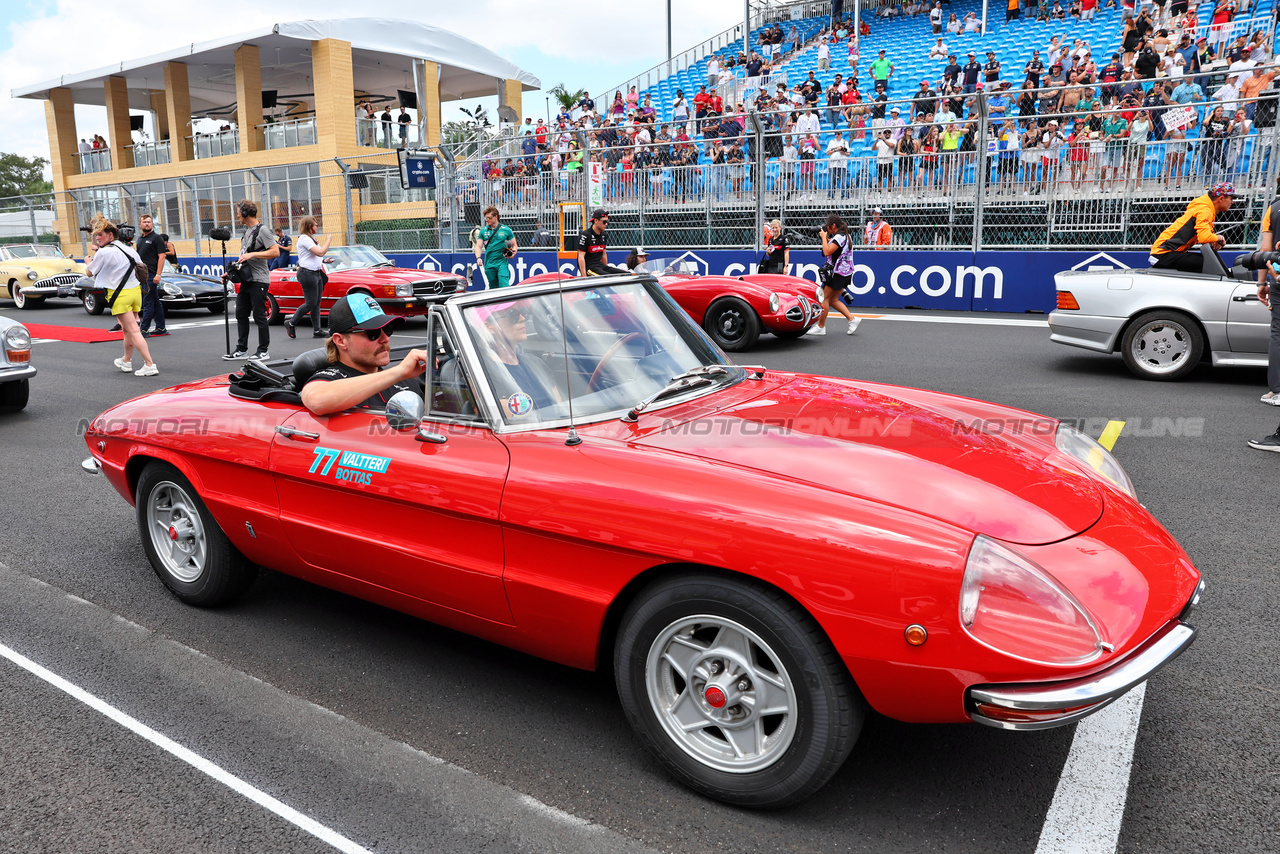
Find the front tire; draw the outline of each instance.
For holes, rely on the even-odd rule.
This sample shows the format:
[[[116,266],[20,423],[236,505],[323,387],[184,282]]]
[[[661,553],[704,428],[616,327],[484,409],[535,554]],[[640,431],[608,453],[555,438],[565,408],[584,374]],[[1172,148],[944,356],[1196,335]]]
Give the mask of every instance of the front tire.
[[[219,526],[187,478],[169,463],[151,462],[142,472],[135,492],[138,525],[145,552],[156,574],[177,597],[187,604],[208,607],[229,601],[244,592],[256,577],[257,567],[236,549]]]
[[[715,342],[726,352],[735,352],[748,349],[755,344],[759,336],[761,327],[758,315],[745,301],[735,297],[725,297],[712,304],[705,314],[703,326]]]
[[[16,412],[25,408],[29,399],[29,380],[25,379],[0,384],[0,412]]]
[[[106,305],[106,299],[104,294],[95,291],[85,290],[82,295],[82,303],[86,312],[90,315],[101,315],[105,311]]]
[[[278,326],[283,324],[285,318],[275,297],[269,294],[266,299],[267,307],[267,320],[269,325],[274,326]]]
[[[783,340],[795,340],[803,337],[809,331],[808,327],[798,330],[777,330],[773,331],[774,336]]]
[[[10,283],[9,288],[11,296],[17,308],[23,310],[30,310],[39,307],[43,302],[44,298],[36,296],[28,296],[24,295],[21,285],[15,281]]]
[[[208,311],[212,314],[217,315],[223,315],[226,311],[226,304],[225,302],[207,306]]]
[[[1177,311],[1159,310],[1140,315],[1128,328],[1122,339],[1121,350],[1126,366],[1137,376],[1145,379],[1167,381],[1182,379],[1195,369],[1202,357],[1205,345],[1204,336],[1196,322],[1189,316]]]
[[[658,583],[640,594],[624,615],[614,654],[615,676],[622,705],[638,737],[672,775],[690,787],[713,798],[739,806],[774,808],[796,803],[814,794],[837,772],[856,742],[865,714],[863,701],[844,665],[814,619],[779,591],[750,580],[735,580],[708,574],[683,576]]]

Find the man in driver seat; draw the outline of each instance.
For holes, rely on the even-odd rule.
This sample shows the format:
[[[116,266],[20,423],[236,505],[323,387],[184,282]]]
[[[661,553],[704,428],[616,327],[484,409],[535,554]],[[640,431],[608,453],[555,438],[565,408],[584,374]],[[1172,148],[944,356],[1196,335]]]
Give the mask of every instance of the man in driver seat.
[[[375,300],[366,294],[350,294],[333,305],[329,315],[330,338],[326,343],[328,366],[314,373],[299,393],[303,403],[314,415],[325,415],[353,408],[381,410],[395,393],[411,389],[404,383],[423,374],[428,363],[428,351],[412,349],[399,364],[390,368],[390,335],[395,325],[403,324],[403,318],[385,315]]]

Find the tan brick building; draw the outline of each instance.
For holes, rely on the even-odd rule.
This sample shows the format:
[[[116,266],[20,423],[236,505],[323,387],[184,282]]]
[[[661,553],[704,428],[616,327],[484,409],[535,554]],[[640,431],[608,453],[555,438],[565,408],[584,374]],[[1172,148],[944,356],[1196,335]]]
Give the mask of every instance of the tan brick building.
[[[214,226],[234,226],[232,202],[245,197],[260,202],[265,221],[296,234],[296,222],[307,214],[321,217],[322,229],[341,238],[349,232],[348,206],[356,220],[405,216],[397,178],[394,192],[373,196],[358,193],[352,203],[340,161],[361,158],[394,165],[391,147],[431,148],[439,143],[442,102],[496,95],[520,116],[522,92],[539,88],[539,80],[488,49],[448,31],[417,22],[383,19],[339,19],[288,22],[228,39],[189,44],[164,53],[15,90],[12,96],[45,100],[57,213],[54,228],[65,246],[80,243],[79,229],[99,211],[114,219],[134,221],[141,213],[152,213],[184,258],[212,254],[207,235]],[[75,104],[106,107],[106,128],[78,129],[74,112]],[[393,124],[357,119],[357,105],[391,106]],[[130,125],[149,115],[154,138],[135,143]],[[103,151],[82,153],[78,142],[96,133],[104,135],[109,145]],[[417,103],[402,136],[399,120],[401,97]],[[192,127],[200,119],[212,120],[223,129],[199,134]],[[433,204],[415,204],[414,216],[434,216]]]

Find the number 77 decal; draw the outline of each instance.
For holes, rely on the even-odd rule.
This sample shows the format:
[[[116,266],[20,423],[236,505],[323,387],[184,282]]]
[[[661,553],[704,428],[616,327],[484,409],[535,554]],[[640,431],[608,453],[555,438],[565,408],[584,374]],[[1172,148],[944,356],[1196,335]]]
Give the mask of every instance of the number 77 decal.
[[[317,446],[314,450],[315,457],[307,473],[314,473],[321,462],[322,459],[326,461],[323,468],[319,473],[323,476],[327,475],[334,462],[339,458],[341,451],[336,449],[330,449]]]

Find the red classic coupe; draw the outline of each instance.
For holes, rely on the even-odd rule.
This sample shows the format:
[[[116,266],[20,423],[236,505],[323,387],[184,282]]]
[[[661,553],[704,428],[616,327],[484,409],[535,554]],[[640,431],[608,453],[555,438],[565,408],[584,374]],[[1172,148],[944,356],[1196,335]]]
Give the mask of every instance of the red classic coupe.
[[[805,334],[817,320],[821,311],[821,288],[811,281],[796,276],[769,274],[749,274],[738,276],[701,276],[694,261],[676,257],[655,257],[638,266],[633,273],[653,275],[678,303],[712,338],[724,351],[737,352],[751,348],[763,331],[782,338],[797,338]],[[557,274],[552,272],[525,279],[523,285],[557,280]]]
[[[1179,655],[1197,634],[1187,621],[1203,587],[1199,572],[1172,536],[1142,507],[1123,468],[1103,446],[1067,425],[995,404],[916,389],[735,366],[652,277],[615,276],[468,293],[432,308],[427,323],[429,362],[420,389],[399,392],[382,412],[359,410],[315,417],[301,404],[298,389],[325,362],[323,349],[136,398],[105,411],[88,428],[86,471],[101,472],[136,510],[141,543],[158,578],[182,601],[208,607],[247,591],[260,564],[554,661],[585,669],[612,668],[623,707],[639,737],[675,777],[709,796],[740,805],[770,808],[799,801],[819,789],[849,756],[868,708],[905,722],[977,722],[1014,731],[1061,726],[1101,709]]]
[[[370,293],[386,314],[402,316],[419,316],[427,314],[431,307],[458,292],[466,291],[466,281],[463,277],[447,272],[398,268],[378,250],[364,245],[332,247],[322,261],[329,279],[321,297],[321,314],[326,317],[331,306],[351,292]],[[268,298],[268,316],[271,324],[282,324],[285,318],[303,304],[303,297],[296,270],[273,270],[271,276]]]

